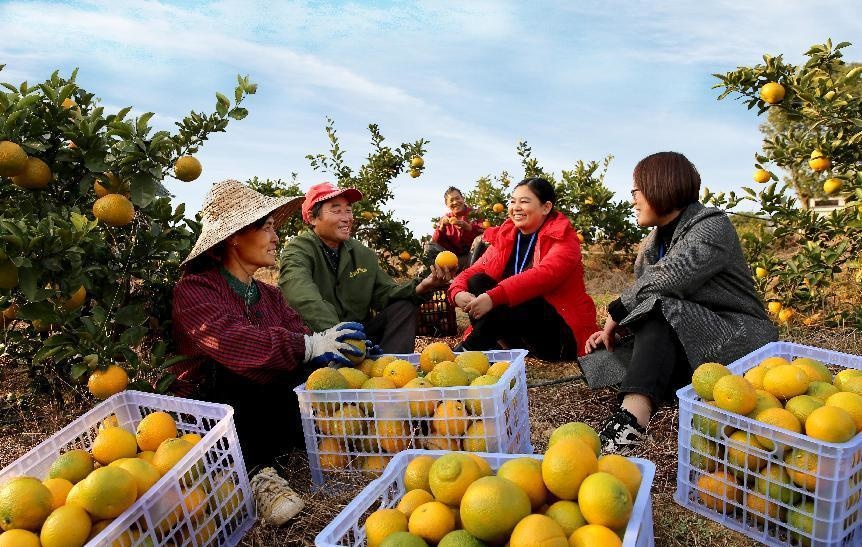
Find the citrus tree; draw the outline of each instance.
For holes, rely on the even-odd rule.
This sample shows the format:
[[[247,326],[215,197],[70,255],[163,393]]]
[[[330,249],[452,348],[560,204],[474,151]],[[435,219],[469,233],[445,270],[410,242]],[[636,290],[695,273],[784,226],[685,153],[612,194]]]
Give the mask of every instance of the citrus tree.
[[[149,124],[153,112],[130,118],[130,107],[108,115],[94,95],[76,84],[76,71],[67,79],[56,73],[38,85],[2,83],[0,95],[0,306],[4,316],[3,356],[14,364],[27,365],[34,383],[52,390],[59,402],[65,389],[89,378],[92,385],[112,363],[121,363],[140,390],[150,388],[149,380],[157,378],[156,387],[164,391],[173,378],[161,370],[173,361],[167,357],[171,290],[179,275],[179,263],[189,250],[201,226],[185,218],[184,205],[173,206],[162,181],[168,174],[189,182],[201,174],[201,165],[193,155],[212,133],[224,131],[231,119],[243,119],[248,112],[238,104],[257,87],[245,77],[239,77],[233,101],[218,92],[215,114],[191,113],[178,123],[176,132],[154,131]]]
[[[842,50],[851,45],[847,41],[834,45],[828,40],[811,47],[805,54],[808,59],[801,67],[786,63],[781,56],[763,55],[763,63],[715,76],[721,81],[715,87],[721,89],[720,100],[730,96],[737,98],[760,115],[770,112],[771,120],[780,119],[782,123],[772,123],[764,138],[762,151],[755,154],[755,182],[767,184],[762,190],[744,186],[740,192],[716,193],[705,190],[704,201],[732,210],[750,203],[757,209],[752,213],[739,212],[761,223],[762,227],[746,234],[742,240],[759,287],[778,321],[784,323],[799,319],[808,324],[820,322],[862,325],[858,285],[862,278],[857,271],[855,282],[846,270],[859,267],[859,257],[862,250],[862,101],[859,81],[862,67],[850,67],[844,62]],[[833,212],[823,215],[811,210],[801,200],[813,194],[840,197]],[[790,174],[782,183],[778,181],[777,169]],[[850,285],[835,285],[836,280],[850,280]]]
[[[419,177],[424,169],[423,155],[428,141],[421,138],[412,143],[404,143],[393,149],[384,143],[384,138],[376,124],[369,124],[372,150],[357,170],[347,165],[332,119],[327,119],[326,132],[330,145],[329,153],[306,156],[315,170],[331,174],[335,179],[339,187],[353,187],[363,193],[363,199],[354,205],[354,236],[370,248],[377,250],[381,265],[391,276],[402,277],[406,275],[409,268],[418,265],[421,252],[421,244],[413,235],[406,221],[397,218],[392,210],[385,208],[394,195],[389,187],[394,179],[403,174],[407,174],[412,178]]]
[[[645,231],[633,223],[631,205],[627,200],[614,201],[614,193],[603,184],[612,156],[608,156],[601,161],[577,161],[572,170],[562,170],[559,179],[544,169],[532,154],[532,150],[526,141],[518,143],[517,152],[524,170],[523,178],[542,177],[554,185],[557,198],[556,208],[568,216],[584,244],[597,247],[610,261],[617,251],[627,254],[645,236]],[[467,196],[467,201],[475,206],[479,215],[491,225],[500,225],[507,217],[507,204],[514,181],[507,172],[493,179],[486,177],[481,178]]]

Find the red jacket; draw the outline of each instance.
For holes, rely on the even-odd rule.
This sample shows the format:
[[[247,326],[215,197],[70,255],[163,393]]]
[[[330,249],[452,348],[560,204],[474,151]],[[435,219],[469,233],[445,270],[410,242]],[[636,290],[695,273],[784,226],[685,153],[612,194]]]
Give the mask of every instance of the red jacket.
[[[446,224],[435,229],[432,240],[440,245],[443,249],[451,251],[457,255],[462,255],[469,252],[472,243],[476,236],[482,234],[483,230],[482,220],[468,220],[471,210],[469,207],[457,214],[450,212],[442,216],[467,221],[471,227],[469,230],[464,230],[451,224]]]
[[[586,339],[598,329],[595,304],[585,289],[580,244],[575,231],[566,216],[556,211],[551,214],[540,229],[533,257],[532,267],[505,279],[501,279],[507,262],[512,255],[517,229],[509,218],[499,228],[486,230],[483,238],[491,245],[477,262],[462,272],[453,280],[448,291],[449,300],[453,302],[456,294],[467,289],[468,278],[478,273],[484,273],[498,281],[498,285],[487,293],[495,306],[502,305],[516,305],[538,297],[544,298],[560,315],[572,330],[577,343],[579,356],[583,355]]]

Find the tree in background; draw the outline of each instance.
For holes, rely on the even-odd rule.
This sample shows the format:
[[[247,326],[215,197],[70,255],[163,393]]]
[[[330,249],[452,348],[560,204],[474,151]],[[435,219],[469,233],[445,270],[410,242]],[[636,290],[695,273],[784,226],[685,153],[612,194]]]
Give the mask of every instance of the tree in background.
[[[833,46],[831,40],[810,47],[805,54],[808,59],[801,67],[785,63],[782,56],[763,55],[763,63],[715,76],[721,81],[715,87],[723,90],[718,100],[732,95],[744,102],[749,109],[757,107],[759,115],[776,110],[770,117],[762,152],[755,155],[755,181],[768,184],[762,191],[743,186],[740,196],[735,192],[714,194],[705,188],[704,201],[731,209],[743,202],[753,202],[759,209],[751,216],[767,226],[745,235],[742,240],[759,288],[779,323],[801,320],[807,324],[821,323],[862,327],[862,309],[858,285],[862,280],[862,273],[857,271],[854,279],[847,270],[858,268],[862,249],[862,100],[859,81],[862,67],[851,68],[843,60],[842,50],[851,44],[846,41]],[[808,195],[841,195],[846,201],[845,205],[823,216],[801,206],[794,194],[802,198]],[[768,169],[770,164],[789,173],[786,184],[779,184],[777,175]]]
[[[238,104],[257,89],[246,77],[239,77],[233,102],[217,92],[215,114],[191,113],[177,124],[177,132],[153,131],[148,123],[154,113],[127,120],[131,107],[108,115],[93,94],[76,85],[76,70],[67,80],[56,73],[39,85],[3,83],[0,95],[0,307],[3,311],[2,353],[15,364],[27,366],[34,386],[51,389],[59,402],[64,390],[116,362],[129,372],[137,389],[152,389],[148,380],[161,375],[156,387],[164,391],[174,378],[161,370],[172,361],[166,355],[169,328],[171,291],[179,275],[179,265],[200,230],[199,224],[185,218],[184,204],[173,207],[161,180],[169,174],[189,182],[200,176],[201,164],[192,156],[213,132],[223,132],[231,119],[242,120],[248,112]]]

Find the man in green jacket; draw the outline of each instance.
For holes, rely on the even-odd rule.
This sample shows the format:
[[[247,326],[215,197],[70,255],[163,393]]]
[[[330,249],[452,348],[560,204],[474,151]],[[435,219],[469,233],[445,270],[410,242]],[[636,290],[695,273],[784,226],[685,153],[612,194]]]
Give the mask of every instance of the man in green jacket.
[[[307,192],[302,208],[303,219],[312,228],[295,237],[288,243],[282,256],[280,287],[288,302],[302,317],[306,325],[314,331],[323,330],[346,320],[364,323],[366,335],[386,353],[410,353],[414,351],[419,305],[437,289],[447,286],[455,272],[434,266],[428,277],[398,284],[380,267],[376,253],[350,236],[353,220],[352,203],[362,199],[362,194],[354,188],[338,188],[330,182],[313,185]]]

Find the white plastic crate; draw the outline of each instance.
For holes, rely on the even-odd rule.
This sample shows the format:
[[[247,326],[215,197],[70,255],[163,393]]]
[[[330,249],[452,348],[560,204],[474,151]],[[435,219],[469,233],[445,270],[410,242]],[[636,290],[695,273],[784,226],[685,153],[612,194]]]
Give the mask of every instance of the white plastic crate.
[[[45,479],[52,463],[61,453],[74,449],[89,450],[97,434],[99,423],[114,414],[120,426],[133,432],[142,418],[155,411],[165,411],[175,417],[179,434],[195,433],[203,437],[185,456],[139,499],[86,545],[92,547],[113,544],[127,546],[172,544],[178,546],[237,545],[253,525],[256,517],[254,503],[233,419],[233,410],[230,406],[135,391],[123,391],[107,399],[31,450],[0,472],[0,483],[17,476],[32,476],[41,480]],[[186,507],[185,499],[194,488],[201,488],[207,499],[199,506]]]
[[[511,364],[497,383],[487,386],[463,386],[439,388],[397,389],[306,390],[303,384],[296,389],[313,483],[318,486],[337,474],[366,472],[370,478],[380,473],[393,454],[408,449],[431,449],[460,450],[465,448],[463,429],[481,421],[484,427],[481,436],[470,438],[484,444],[478,452],[531,453],[525,366],[526,350],[484,352],[491,363],[507,360]],[[448,406],[461,404],[469,411],[465,419],[446,419],[426,415],[444,401]],[[396,356],[418,366],[419,354]]]
[[[762,423],[718,408],[701,400],[690,385],[677,391],[679,399],[678,473],[675,500],[681,505],[765,544],[772,545],[808,545],[845,546],[862,544],[862,434],[845,443],[829,443]],[[727,366],[735,374],[743,374],[768,357],[778,356],[789,360],[805,357],[842,368],[862,369],[862,357],[786,342],[775,342],[764,346]],[[723,468],[737,476],[738,497],[723,495],[709,508],[701,498],[698,480],[713,467]],[[788,485],[779,484],[781,479],[766,480],[774,474],[802,472],[806,460],[796,460],[796,464],[786,464],[784,458],[794,448],[817,456],[817,468],[810,472],[812,491],[792,482]],[[740,441],[748,440],[753,434],[773,441],[773,450],[757,449],[728,438],[735,431],[743,432]],[[774,505],[765,511],[755,503],[764,499],[756,489],[758,478],[764,484],[773,483],[773,496],[767,500]],[[788,523],[785,513],[796,510],[812,520],[810,531]],[[750,464],[728,456],[727,448],[746,452],[752,459]],[[699,417],[713,420],[718,424],[712,432]],[[792,506],[806,501],[814,504],[801,510]],[[701,440],[698,436],[716,443],[718,451]]]
[[[437,456],[447,455],[448,451],[407,450],[394,457],[381,476],[365,487],[356,498],[345,507],[315,538],[315,547],[354,547],[365,546],[364,522],[370,512],[378,509],[395,507],[406,491],[403,481],[403,473],[408,463],[417,457],[424,455]],[[633,510],[624,534],[623,547],[652,547],[654,543],[652,508],[650,492],[655,473],[655,465],[647,459],[628,458],[637,465],[642,474],[642,481],[633,505]],[[479,453],[495,471],[508,460],[526,457],[542,460],[544,455],[530,454]]]

